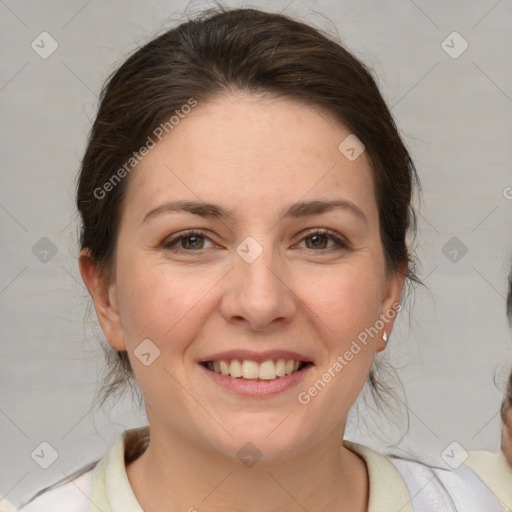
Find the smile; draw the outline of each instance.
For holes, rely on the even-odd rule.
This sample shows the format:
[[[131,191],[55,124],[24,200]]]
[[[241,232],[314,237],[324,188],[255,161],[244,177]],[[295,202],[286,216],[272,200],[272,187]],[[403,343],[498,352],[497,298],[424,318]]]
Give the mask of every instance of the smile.
[[[267,360],[260,363],[256,361],[247,359],[241,360],[237,359],[227,360],[209,361],[202,363],[207,369],[218,374],[231,377],[252,380],[273,380],[284,377],[300,371],[306,366],[311,363],[290,359],[286,360],[281,358],[276,360]]]

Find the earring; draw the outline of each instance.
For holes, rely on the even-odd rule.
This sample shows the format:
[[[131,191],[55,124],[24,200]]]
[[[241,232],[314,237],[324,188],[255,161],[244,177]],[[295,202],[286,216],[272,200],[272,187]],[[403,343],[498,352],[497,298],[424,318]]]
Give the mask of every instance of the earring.
[[[383,337],[382,338],[385,343],[387,343],[388,339],[388,337],[385,331],[383,334]]]

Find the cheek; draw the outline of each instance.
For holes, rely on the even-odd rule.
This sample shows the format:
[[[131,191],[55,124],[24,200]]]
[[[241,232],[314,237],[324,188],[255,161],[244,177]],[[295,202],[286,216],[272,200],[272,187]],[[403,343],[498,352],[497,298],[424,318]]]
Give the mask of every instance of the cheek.
[[[126,277],[118,282],[120,300],[120,314],[131,363],[137,382],[148,403],[162,395],[170,405],[179,405],[170,391],[176,388],[175,374],[184,363],[187,348],[192,340],[197,336],[202,324],[208,316],[205,309],[209,302],[203,298],[216,282],[200,274],[196,278],[175,271],[171,272],[162,265],[144,265],[130,264],[130,271],[118,274]]]
[[[193,277],[187,272],[171,272],[163,265],[154,265],[134,262],[118,274],[126,277],[118,282],[120,300],[120,313],[123,325],[128,336],[127,343],[132,348],[143,339],[149,338],[161,349],[172,350],[179,347],[180,341],[185,336],[193,336],[195,328],[198,324],[196,316],[201,312],[201,299],[212,285],[205,276]],[[169,340],[173,341],[172,346],[168,346]]]
[[[298,294],[310,310],[314,312],[324,325],[328,338],[336,340],[341,346],[376,321],[380,313],[382,293],[382,287],[379,283],[384,282],[384,277],[373,272],[370,265],[341,265],[338,269],[317,275],[313,279],[304,277],[300,280],[298,286],[301,290]]]
[[[314,380],[301,390],[302,394],[298,398],[300,403],[311,408],[310,418],[321,416],[325,418],[322,428],[326,429],[337,428],[340,418],[345,418],[364,386],[374,361],[376,336],[367,335],[367,329],[374,325],[380,314],[380,290],[376,285],[378,277],[369,270],[357,272],[352,268],[329,276],[316,280],[315,292],[309,294],[306,305],[314,314],[315,329],[323,339],[325,354],[318,372]],[[325,407],[336,413],[325,416]]]

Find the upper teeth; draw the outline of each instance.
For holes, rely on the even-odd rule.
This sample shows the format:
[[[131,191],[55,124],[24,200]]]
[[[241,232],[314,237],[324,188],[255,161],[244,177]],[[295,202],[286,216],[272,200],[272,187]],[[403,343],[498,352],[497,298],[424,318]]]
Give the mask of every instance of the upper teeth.
[[[299,367],[300,361],[280,359],[275,360],[268,360],[261,363],[251,360],[242,360],[234,359],[230,361],[228,360],[211,361],[207,363],[207,368],[219,374],[226,375],[237,378],[271,380],[294,373]]]

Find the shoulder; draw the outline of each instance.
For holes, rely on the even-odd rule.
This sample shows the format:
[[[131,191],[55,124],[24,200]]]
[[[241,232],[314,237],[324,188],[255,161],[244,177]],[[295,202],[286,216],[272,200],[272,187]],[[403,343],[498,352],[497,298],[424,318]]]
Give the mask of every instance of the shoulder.
[[[486,451],[472,451],[468,453],[468,458],[464,463],[473,470],[509,510],[512,510],[512,466],[508,464],[507,460],[502,452],[497,453]]]
[[[125,464],[137,458],[149,444],[149,427],[142,427],[122,432],[108,451],[101,460],[93,462],[61,481],[40,491],[27,502],[22,505],[19,512],[105,512],[108,510],[142,511],[131,488],[126,472]]]
[[[360,455],[366,462],[370,483],[370,496],[369,511],[382,510],[382,502],[387,504],[394,500],[398,510],[406,511],[457,510],[469,510],[473,512],[502,512],[510,510],[510,506],[497,491],[497,487],[491,487],[488,482],[497,480],[496,473],[501,474],[502,488],[499,492],[511,492],[511,480],[503,480],[503,468],[496,468],[497,464],[487,460],[487,466],[479,464],[487,478],[487,482],[467,463],[461,461],[450,469],[431,466],[420,461],[388,455],[381,455],[367,447],[354,443],[344,442],[345,446]],[[494,474],[489,468],[493,468]]]
[[[59,485],[44,489],[34,496],[26,505],[21,508],[19,512],[89,512],[90,508],[89,495],[93,469],[91,469],[75,478]]]
[[[389,456],[388,458],[400,473],[409,491],[413,508],[428,510],[432,509],[441,510],[470,510],[476,512],[502,512],[509,509],[502,496],[496,493],[480,475],[472,469],[466,460],[461,459],[449,469],[432,466],[418,461]]]

